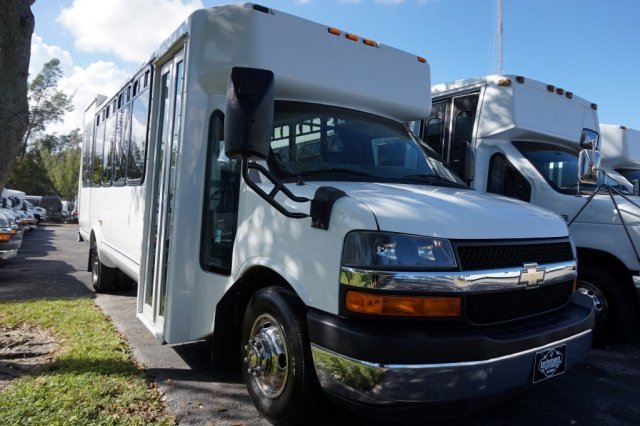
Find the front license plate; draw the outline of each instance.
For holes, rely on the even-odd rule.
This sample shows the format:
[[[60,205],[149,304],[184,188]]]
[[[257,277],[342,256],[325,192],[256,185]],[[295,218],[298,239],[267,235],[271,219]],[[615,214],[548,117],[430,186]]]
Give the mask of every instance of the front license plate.
[[[533,384],[562,374],[566,371],[566,343],[557,347],[549,348],[536,352],[534,361],[533,374]]]

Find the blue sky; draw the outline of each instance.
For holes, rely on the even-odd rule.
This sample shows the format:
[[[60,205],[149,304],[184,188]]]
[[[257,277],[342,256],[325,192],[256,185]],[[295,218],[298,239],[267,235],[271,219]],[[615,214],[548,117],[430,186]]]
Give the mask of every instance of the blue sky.
[[[640,72],[640,0],[504,0],[504,68],[506,73],[524,75],[568,90],[599,105],[598,113],[601,123],[624,124],[640,130],[640,79],[636,79]],[[62,132],[81,126],[82,108],[96,91],[110,96],[130,73],[134,71],[160,41],[172,31],[193,9],[230,3],[230,1],[196,0],[65,0],[59,1],[37,0],[32,7],[36,20],[32,52],[31,74],[35,75],[50,57],[60,57],[65,77],[60,83],[64,91],[75,94],[76,110],[52,130]],[[257,3],[342,29],[426,57],[431,65],[432,83],[436,83],[496,73],[496,0],[265,0]]]

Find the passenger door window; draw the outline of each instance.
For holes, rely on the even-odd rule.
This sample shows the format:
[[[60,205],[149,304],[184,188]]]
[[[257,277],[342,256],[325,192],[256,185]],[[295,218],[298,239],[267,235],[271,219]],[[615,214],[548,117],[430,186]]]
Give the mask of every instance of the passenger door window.
[[[489,173],[487,187],[487,192],[491,193],[498,194],[528,202],[531,202],[531,186],[524,176],[510,163],[504,155],[500,154],[494,154],[491,158],[489,166]]]
[[[450,100],[448,98],[447,100],[433,103],[431,116],[429,118],[423,130],[423,140],[435,151],[443,158],[446,158],[445,151],[446,153],[446,130],[445,121],[447,110],[447,106]]]
[[[224,117],[221,111],[215,110],[211,116],[209,126],[209,135],[207,153],[207,165],[205,179],[205,186],[203,220],[200,261],[202,269],[226,275],[230,275],[233,247],[236,230],[239,200],[240,172],[241,161],[237,159],[231,159],[226,156],[224,148]]]
[[[479,94],[472,94],[453,99],[453,112],[454,116],[453,125],[453,129],[448,160],[450,165],[460,177],[464,176],[464,171],[466,158],[467,148],[472,142],[477,107]]]

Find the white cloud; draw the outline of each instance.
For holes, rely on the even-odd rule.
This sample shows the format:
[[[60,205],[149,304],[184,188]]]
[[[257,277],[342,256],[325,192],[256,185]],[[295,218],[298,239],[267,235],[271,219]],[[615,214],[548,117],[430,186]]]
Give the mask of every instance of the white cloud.
[[[99,94],[111,96],[117,91],[130,75],[129,73],[124,71],[112,62],[97,61],[85,68],[79,67],[73,67],[73,72],[64,76],[59,82],[58,88],[68,95],[73,95],[73,101],[74,111],[65,114],[63,121],[52,125],[47,128],[48,133],[66,134],[76,128],[82,129],[83,123],[84,110],[95,96]]]
[[[72,70],[73,62],[70,52],[67,51],[57,46],[47,45],[40,36],[34,33],[31,42],[31,54],[29,68],[29,80],[33,79],[42,69],[43,65],[51,59],[56,58],[60,60],[60,66],[64,74],[68,74]]]
[[[79,50],[94,53],[112,53],[125,61],[139,63],[147,59],[149,55],[169,34],[175,28],[195,10],[203,7],[202,0],[112,0],[106,1],[84,0],[74,0],[71,6],[61,11],[58,21],[72,33],[75,39],[75,47]]]
[[[404,3],[406,1],[404,0],[375,0],[376,2],[376,3],[392,5],[399,5]]]
[[[92,98],[99,94],[110,96],[116,92],[128,77],[129,73],[121,69],[114,62],[97,61],[84,68],[75,65],[71,53],[57,46],[46,44],[39,35],[33,34],[32,39],[30,65],[29,67],[30,81],[42,70],[43,65],[51,59],[56,58],[60,60],[60,65],[63,75],[58,84],[59,90],[73,98],[74,111],[65,114],[63,121],[48,126],[47,133],[66,134],[76,128],[82,128],[84,110]]]

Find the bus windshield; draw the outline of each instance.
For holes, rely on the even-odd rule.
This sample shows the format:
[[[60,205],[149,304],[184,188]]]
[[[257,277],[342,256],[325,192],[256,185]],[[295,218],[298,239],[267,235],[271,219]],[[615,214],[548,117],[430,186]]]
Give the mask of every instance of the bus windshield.
[[[601,173],[598,181],[595,185],[582,183],[578,183],[577,170],[579,148],[574,149],[554,144],[537,142],[519,141],[514,141],[513,144],[536,168],[544,177],[554,189],[562,193],[573,194],[579,193],[583,195],[590,195],[598,186],[602,184],[605,175]],[[625,185],[607,176],[606,179],[606,184],[627,195],[631,195],[630,189]]]
[[[615,170],[622,175],[630,182],[632,182],[636,180],[640,180],[640,169],[620,168]]]
[[[270,169],[283,180],[343,180],[406,183],[461,187],[467,187],[444,162],[439,155],[414,135],[402,124],[376,116],[342,108],[294,102],[276,102],[274,117],[274,126],[268,163]]]

